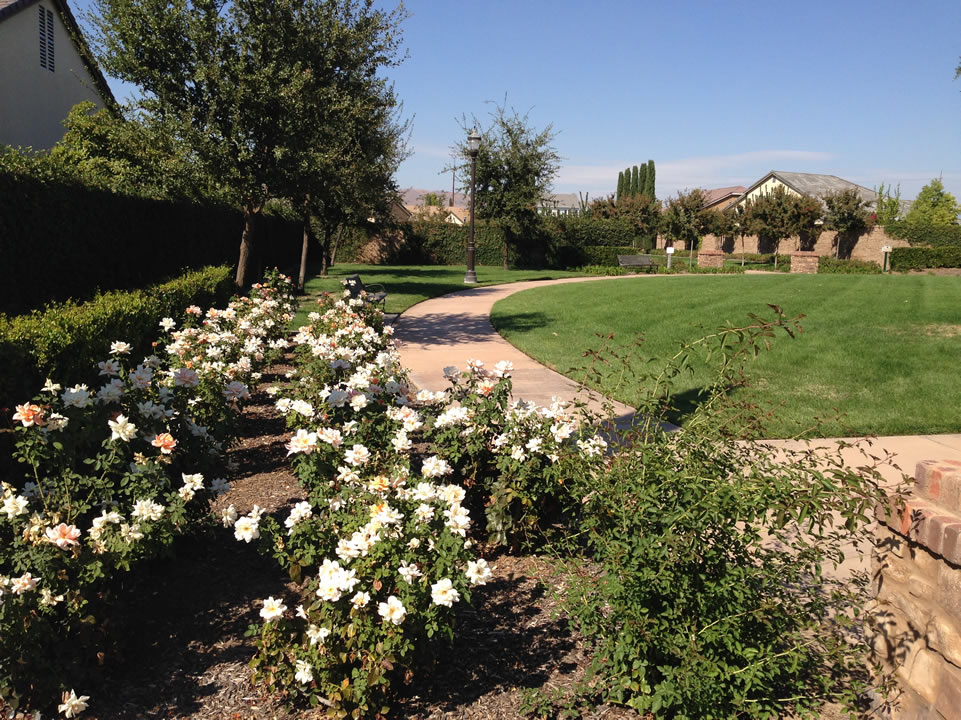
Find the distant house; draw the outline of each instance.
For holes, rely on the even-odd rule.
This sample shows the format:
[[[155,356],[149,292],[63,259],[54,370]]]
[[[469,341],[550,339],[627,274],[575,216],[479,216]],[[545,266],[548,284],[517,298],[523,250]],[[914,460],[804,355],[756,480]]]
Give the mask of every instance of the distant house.
[[[405,209],[409,212],[412,217],[416,219],[426,219],[428,218],[439,219],[445,222],[456,225],[463,225],[467,223],[469,219],[469,209],[461,207],[441,206],[409,205],[404,205]]]
[[[63,122],[72,106],[82,101],[90,101],[102,108],[116,103],[102,74],[96,65],[76,21],[65,0],[0,0],[0,144],[48,149],[62,138],[65,130]]]
[[[566,193],[562,194],[553,194],[542,197],[538,206],[538,213],[544,215],[564,216],[565,215],[578,215],[581,211],[580,195],[573,193]]]
[[[772,192],[778,187],[782,187],[791,194],[809,196],[820,198],[837,192],[854,189],[865,202],[869,210],[875,210],[877,201],[877,192],[833,175],[777,171],[771,171],[747,189],[744,193],[734,204],[741,204],[747,201]]]
[[[727,187],[704,190],[704,203],[703,208],[707,210],[723,210],[735,203],[739,200],[746,190],[745,186],[732,186]]]

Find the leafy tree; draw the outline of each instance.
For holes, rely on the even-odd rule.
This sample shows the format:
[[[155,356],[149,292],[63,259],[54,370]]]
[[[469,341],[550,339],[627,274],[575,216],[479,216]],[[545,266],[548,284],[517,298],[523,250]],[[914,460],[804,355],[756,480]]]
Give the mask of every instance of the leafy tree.
[[[669,201],[662,216],[660,228],[663,234],[672,241],[683,241],[687,250],[697,250],[701,236],[711,231],[711,223],[712,217],[704,208],[705,200],[703,190],[696,189],[691,191],[679,193]]]
[[[840,255],[841,235],[858,236],[869,228],[870,216],[866,208],[867,204],[855,189],[848,189],[827,195],[823,198],[825,205],[824,220],[827,228],[837,231],[835,242],[835,249],[836,255]]]
[[[803,195],[792,197],[795,228],[795,233],[798,237],[798,250],[813,250],[817,240],[823,229],[823,223],[824,207],[819,199],[811,196]]]
[[[616,197],[618,200],[625,195],[624,186],[624,174],[622,170],[618,175],[617,189],[616,193]]]
[[[648,168],[646,163],[639,166],[638,177],[638,194],[649,198],[653,197],[646,191],[647,185],[647,176]]]
[[[436,193],[428,192],[423,196],[423,203],[424,207],[443,207],[445,203],[442,197]]]
[[[508,111],[505,105],[496,105],[486,129],[474,116],[469,126],[480,128],[481,142],[476,161],[476,186],[475,209],[477,216],[497,224],[503,229],[505,240],[503,257],[505,270],[508,262],[508,245],[519,251],[536,251],[540,220],[536,209],[540,198],[550,191],[553,180],[559,169],[560,157],[552,144],[556,135],[551,124],[539,130],[531,126],[528,114],[520,114],[514,109]],[[460,177],[470,178],[470,157],[465,139],[455,149],[464,164],[458,168]],[[462,122],[465,138],[469,127],[465,117]]]
[[[166,131],[154,116],[138,114],[125,118],[110,110],[97,108],[92,102],[82,102],[72,108],[65,121],[66,131],[64,137],[49,151],[49,160],[58,164],[64,174],[71,176],[86,185],[117,193],[157,199],[169,199],[199,202],[227,202],[226,197],[216,181],[191,160],[188,148],[174,135]]]
[[[635,197],[638,193],[638,168],[636,165],[632,167],[631,176],[631,184],[630,195]]]
[[[746,202],[741,222],[749,234],[755,234],[769,245],[775,254],[775,266],[779,252],[780,242],[798,233],[798,214],[796,208],[796,195],[790,193],[782,186],[776,186],[772,192],[766,193]]]
[[[327,117],[317,110],[321,103],[335,103],[341,107],[365,100],[379,69],[398,63],[398,27],[404,11],[385,12],[374,8],[372,0],[277,0],[268,4],[255,0],[235,0],[228,5],[210,0],[134,3],[127,0],[95,0],[95,16],[97,58],[108,73],[138,86],[142,93],[136,104],[139,110],[154,117],[189,149],[189,157],[219,181],[232,202],[243,208],[245,218],[235,283],[245,285],[248,259],[254,249],[256,221],[269,198],[303,195],[303,189],[290,186],[303,181],[304,140],[318,137],[316,125]]]
[[[645,186],[642,193],[653,199],[656,199],[655,178],[655,166],[654,162],[651,158],[647,164],[647,169]]]
[[[900,184],[892,195],[890,185],[886,189],[883,182],[876,191],[877,200],[876,203],[875,222],[880,225],[885,226],[895,222],[900,218],[901,212],[901,201]]]
[[[958,216],[961,211],[961,207],[952,194],[944,190],[941,179],[934,179],[923,187],[905,217],[905,221],[916,224],[941,225],[958,225]]]

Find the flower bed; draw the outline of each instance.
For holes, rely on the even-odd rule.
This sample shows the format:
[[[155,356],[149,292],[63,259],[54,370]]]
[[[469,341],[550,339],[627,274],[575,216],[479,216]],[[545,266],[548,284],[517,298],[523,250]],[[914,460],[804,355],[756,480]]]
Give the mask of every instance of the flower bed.
[[[599,461],[604,442],[591,431],[583,440],[571,407],[559,402],[546,409],[510,402],[509,364],[499,364],[492,372],[473,361],[464,373],[449,367],[450,392],[413,391],[379,310],[362,300],[325,298],[296,336],[298,368],[289,387],[273,389],[293,434],[287,446],[292,466],[309,499],[296,505],[282,524],[257,509],[241,518],[229,507],[222,518],[240,541],[259,540],[301,586],[293,608],[273,596],[263,601],[257,656],[253,662],[255,680],[292,699],[326,705],[332,717],[351,712],[356,717],[386,711],[391,680],[403,671],[409,676],[437,639],[453,637],[455,604],[470,601],[472,586],[486,582],[491,572],[485,560],[471,555],[475,537],[484,537],[474,525],[478,511],[489,505],[487,524],[490,540],[503,543],[536,529],[545,514],[542,506],[555,490],[559,471],[577,457],[588,465]]]
[[[51,708],[52,698],[65,693],[60,709],[69,717],[82,711],[89,698],[72,690],[95,670],[116,577],[168,549],[175,538],[205,523],[209,501],[225,489],[224,454],[233,439],[233,423],[258,367],[285,343],[281,336],[292,313],[289,279],[277,276],[270,285],[255,287],[251,298],[234,300],[225,310],[189,308],[190,324],[178,330],[170,317],[160,321],[166,335],[156,344],[158,352],[134,364],[127,342],[113,341],[108,357],[96,365],[103,384],[96,389],[80,384],[65,388],[49,379],[38,396],[16,407],[17,438],[15,456],[24,472],[3,485],[0,513],[0,698],[11,707]]]

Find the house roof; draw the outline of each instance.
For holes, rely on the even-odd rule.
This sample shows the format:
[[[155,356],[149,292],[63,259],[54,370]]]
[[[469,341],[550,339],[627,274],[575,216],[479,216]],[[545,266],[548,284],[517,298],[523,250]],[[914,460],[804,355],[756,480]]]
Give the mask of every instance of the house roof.
[[[821,198],[827,195],[850,189],[857,191],[862,200],[872,207],[876,204],[877,196],[876,192],[833,175],[779,171],[772,170],[749,188],[745,193],[746,195],[771,178],[774,177],[799,194]]]
[[[559,194],[549,194],[542,197],[539,204],[543,207],[552,206],[560,208],[580,208],[580,196],[575,193],[561,193]]]
[[[58,15],[66,28],[81,58],[106,106],[113,108],[117,107],[117,102],[92,54],[85,40],[79,25],[65,0],[49,0],[50,4],[57,9]],[[23,10],[37,4],[41,0],[0,0],[0,23]]]
[[[704,206],[710,206],[730,197],[737,197],[743,195],[747,189],[743,186],[731,186],[721,188],[709,189],[703,190],[704,202]]]

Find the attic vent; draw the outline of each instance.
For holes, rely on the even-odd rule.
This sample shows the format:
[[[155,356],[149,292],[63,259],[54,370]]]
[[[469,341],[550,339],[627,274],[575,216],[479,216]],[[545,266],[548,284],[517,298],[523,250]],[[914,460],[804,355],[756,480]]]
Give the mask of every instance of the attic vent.
[[[40,61],[41,67],[53,72],[55,68],[54,43],[54,34],[53,15],[52,11],[43,6],[39,6],[39,35]]]

